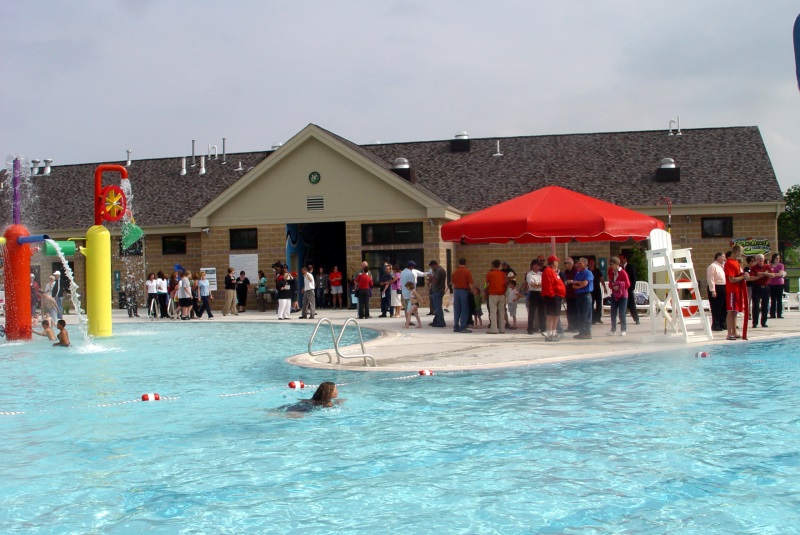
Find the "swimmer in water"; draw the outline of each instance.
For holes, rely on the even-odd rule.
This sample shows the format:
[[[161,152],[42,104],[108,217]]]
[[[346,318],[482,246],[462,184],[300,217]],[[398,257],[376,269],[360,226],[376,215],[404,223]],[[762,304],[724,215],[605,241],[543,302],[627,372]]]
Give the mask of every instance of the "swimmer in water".
[[[322,382],[310,399],[306,399],[294,404],[280,407],[279,409],[285,410],[288,417],[301,417],[306,413],[322,407],[332,407],[336,404],[341,404],[344,400],[338,399],[338,389],[335,383],[331,382]]]
[[[334,382],[322,382],[319,386],[310,400],[304,400],[315,406],[324,407],[333,407],[333,399],[338,398],[338,390]]]
[[[32,330],[32,333],[41,336],[45,336],[51,341],[56,341],[57,338],[53,330],[50,326],[49,320],[43,320],[41,323],[42,331]]]
[[[58,338],[58,342],[52,345],[54,346],[70,347],[70,342],[65,320],[61,319],[57,322],[57,327],[59,331]]]

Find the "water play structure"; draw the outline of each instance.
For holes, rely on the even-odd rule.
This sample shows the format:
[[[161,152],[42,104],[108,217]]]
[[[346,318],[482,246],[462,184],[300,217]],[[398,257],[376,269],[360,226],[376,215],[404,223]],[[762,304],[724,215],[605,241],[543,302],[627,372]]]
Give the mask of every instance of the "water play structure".
[[[95,214],[94,225],[88,229],[85,239],[86,245],[79,250],[86,258],[87,313],[88,335],[98,337],[112,336],[112,319],[111,242],[110,233],[102,223],[123,220],[123,244],[135,242],[144,234],[134,221],[127,205],[126,191],[131,192],[127,169],[121,165],[103,164],[97,167],[95,173],[94,201]],[[0,245],[5,247],[4,253],[6,337],[10,340],[29,340],[32,334],[31,329],[32,306],[30,289],[31,257],[34,252],[30,244],[47,241],[46,254],[58,254],[63,258],[64,253],[75,253],[74,241],[55,242],[46,235],[31,235],[26,227],[21,224],[21,200],[20,187],[22,176],[22,165],[19,157],[13,160],[13,221],[0,240]],[[121,177],[121,185],[102,185],[103,172],[118,172]]]

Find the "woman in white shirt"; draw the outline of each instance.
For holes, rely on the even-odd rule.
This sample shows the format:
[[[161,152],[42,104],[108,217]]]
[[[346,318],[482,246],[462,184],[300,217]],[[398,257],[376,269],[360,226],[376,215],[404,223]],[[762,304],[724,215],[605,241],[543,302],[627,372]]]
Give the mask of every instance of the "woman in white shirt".
[[[167,305],[168,291],[167,279],[162,271],[157,272],[156,286],[157,296],[159,304],[161,319],[168,319]]]
[[[147,301],[148,317],[157,317],[156,309],[153,309],[153,302],[157,300],[157,296],[156,277],[155,273],[151,272],[145,282]]]
[[[527,295],[528,313],[527,333],[532,334],[539,332],[544,333],[546,330],[545,319],[545,304],[542,295],[542,280],[541,265],[538,259],[531,261],[530,270],[526,276],[526,284],[528,291]]]

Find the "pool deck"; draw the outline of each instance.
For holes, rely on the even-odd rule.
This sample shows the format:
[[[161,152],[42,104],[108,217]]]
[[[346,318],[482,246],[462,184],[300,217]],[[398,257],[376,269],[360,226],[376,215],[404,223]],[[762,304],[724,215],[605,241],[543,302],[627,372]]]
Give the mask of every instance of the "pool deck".
[[[636,325],[628,318],[628,336],[606,336],[610,326],[609,316],[603,316],[603,324],[593,325],[592,340],[574,340],[570,332],[558,343],[546,342],[541,334],[527,335],[527,316],[524,306],[518,309],[518,330],[506,330],[504,334],[488,334],[485,326],[470,333],[456,333],[452,331],[452,313],[445,313],[446,328],[429,327],[432,316],[421,315],[423,328],[403,329],[404,320],[400,318],[379,318],[377,313],[367,320],[357,320],[361,327],[374,329],[380,332],[380,336],[365,343],[367,353],[375,359],[377,366],[364,366],[363,359],[347,359],[343,365],[329,364],[327,355],[311,356],[305,353],[289,357],[288,362],[303,367],[365,371],[417,372],[421,370],[446,371],[511,367],[541,363],[614,357],[634,353],[658,351],[672,348],[676,351],[694,353],[702,349],[713,353],[713,344],[745,344],[749,341],[726,341],[726,332],[713,332],[714,340],[709,342],[700,331],[689,344],[684,343],[682,337],[664,335],[663,325],[657,326],[655,339],[651,340],[651,322],[648,316],[642,314],[640,325]],[[795,309],[784,312],[783,319],[769,319],[767,328],[748,328],[748,340],[753,341],[800,335],[800,312]],[[278,322],[273,309],[266,312],[250,311],[235,316],[216,314],[214,318],[181,322],[190,328],[201,322]],[[357,317],[354,310],[325,310],[319,310],[315,320],[301,320],[296,312],[288,322],[314,325],[321,318],[328,318],[335,326],[341,326],[347,319]],[[129,319],[124,310],[113,310],[114,322],[146,322],[156,325],[160,322],[151,322],[146,318]],[[317,336],[324,343],[330,342],[330,328],[323,326]],[[359,346],[342,347],[342,354],[360,353]],[[74,316],[67,316],[69,323],[74,323]],[[742,317],[738,321],[741,330]],[[564,314],[561,321],[566,324]]]

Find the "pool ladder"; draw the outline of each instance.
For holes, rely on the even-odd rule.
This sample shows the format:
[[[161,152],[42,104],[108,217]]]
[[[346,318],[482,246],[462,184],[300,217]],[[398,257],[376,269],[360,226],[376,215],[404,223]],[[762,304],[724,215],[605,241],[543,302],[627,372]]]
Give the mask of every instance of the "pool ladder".
[[[374,357],[366,352],[361,328],[356,319],[352,318],[347,319],[343,324],[338,338],[335,336],[333,323],[327,318],[321,318],[317,323],[308,343],[308,354],[312,356],[328,355],[328,363],[333,363],[333,356],[329,350],[312,351],[312,346],[318,331],[323,323],[329,324],[331,334],[334,344],[333,350],[336,357],[336,363],[341,365],[343,359],[359,358],[363,358],[365,366],[368,366],[368,359],[372,361],[372,366],[377,366]],[[361,353],[355,354],[342,354],[340,350],[340,343],[347,326],[352,323],[357,326],[361,349]]]

